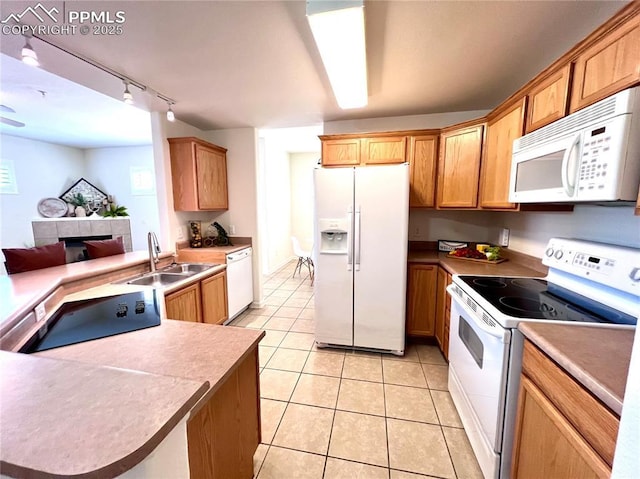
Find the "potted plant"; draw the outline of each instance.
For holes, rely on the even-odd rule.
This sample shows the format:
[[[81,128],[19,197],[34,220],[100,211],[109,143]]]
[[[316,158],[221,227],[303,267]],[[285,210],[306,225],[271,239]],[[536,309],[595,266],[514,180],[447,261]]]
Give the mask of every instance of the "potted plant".
[[[112,218],[125,216],[129,216],[126,206],[118,206],[114,203],[110,203],[109,205],[102,214],[103,217],[110,217]]]

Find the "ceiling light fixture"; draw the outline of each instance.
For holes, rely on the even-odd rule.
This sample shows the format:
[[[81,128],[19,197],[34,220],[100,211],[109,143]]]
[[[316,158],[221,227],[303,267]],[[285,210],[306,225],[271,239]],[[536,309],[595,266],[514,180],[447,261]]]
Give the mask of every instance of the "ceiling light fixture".
[[[170,102],[167,102],[168,106],[167,115],[166,113],[167,119],[168,121],[173,122],[175,121],[175,115],[172,109],[171,104]]]
[[[33,49],[30,43],[28,36],[25,36],[25,44],[23,47],[21,52],[22,60],[25,64],[36,67],[40,66],[36,52]]]
[[[124,88],[123,99],[124,103],[128,104],[129,105],[133,104],[133,97],[129,90],[129,83],[126,81],[124,81],[125,89]]]
[[[367,105],[368,97],[364,18],[364,7],[363,0],[326,1],[320,0],[307,0],[307,18],[323,62],[338,104],[343,109],[347,109],[363,107]]]

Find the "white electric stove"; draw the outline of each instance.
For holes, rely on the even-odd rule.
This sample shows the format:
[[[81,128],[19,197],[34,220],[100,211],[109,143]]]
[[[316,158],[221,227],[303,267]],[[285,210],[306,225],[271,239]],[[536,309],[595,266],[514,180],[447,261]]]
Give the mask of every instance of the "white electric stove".
[[[485,478],[509,478],[511,457],[524,338],[516,328],[520,322],[529,321],[600,327],[635,328],[640,307],[640,249],[553,237],[549,242],[542,262],[550,268],[547,278],[479,276],[455,275],[448,291],[452,297],[449,356],[449,389]]]

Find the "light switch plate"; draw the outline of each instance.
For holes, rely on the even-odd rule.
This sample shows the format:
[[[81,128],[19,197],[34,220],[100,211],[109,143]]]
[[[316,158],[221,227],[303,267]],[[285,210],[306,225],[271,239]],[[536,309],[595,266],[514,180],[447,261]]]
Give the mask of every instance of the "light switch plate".
[[[46,311],[44,302],[43,302],[36,306],[35,310],[36,320],[39,321],[43,320],[46,314]]]
[[[507,228],[502,228],[500,233],[499,242],[500,246],[507,247],[508,247],[509,243],[510,230]]]

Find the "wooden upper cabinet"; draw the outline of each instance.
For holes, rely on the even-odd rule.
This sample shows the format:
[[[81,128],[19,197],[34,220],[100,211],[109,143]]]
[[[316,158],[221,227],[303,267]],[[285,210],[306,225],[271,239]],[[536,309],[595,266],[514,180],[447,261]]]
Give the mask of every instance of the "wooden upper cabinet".
[[[406,160],[406,152],[407,140],[406,136],[398,136],[396,137],[385,137],[363,138],[361,141],[361,163],[365,165],[374,164],[389,164],[404,163]]]
[[[440,139],[440,152],[438,164],[437,208],[473,208],[477,207],[478,184],[480,169],[484,124],[485,123],[451,130],[442,133]]]
[[[571,78],[571,73],[573,64],[569,63],[565,67],[558,70],[533,86],[528,92],[528,108],[525,129],[526,134],[554,121],[562,118],[567,114],[570,82]]]
[[[360,138],[349,138],[347,139],[322,139],[322,166],[357,166],[360,162]]]
[[[228,210],[228,196],[226,158],[226,149],[193,137],[169,138],[174,202],[175,211],[224,210]]]
[[[406,162],[407,139],[406,135],[394,135],[375,134],[370,136],[349,134],[347,135],[336,135],[320,136],[322,143],[322,166],[329,167],[336,166],[340,167],[403,163]]]
[[[485,151],[482,163],[482,172],[480,185],[480,207],[488,209],[516,209],[517,205],[508,201],[513,141],[522,136],[523,132],[526,97],[489,120],[487,128]]]
[[[202,318],[204,323],[215,324],[221,324],[228,319],[227,288],[226,271],[205,279],[201,283],[202,305]]]
[[[575,62],[570,112],[574,112],[635,84],[640,82],[640,8],[636,6],[632,16],[590,46],[578,56]]]
[[[410,188],[409,207],[434,207],[435,202],[436,169],[438,146],[438,135],[426,135],[424,136],[414,136],[410,137],[408,158],[410,165]]]

